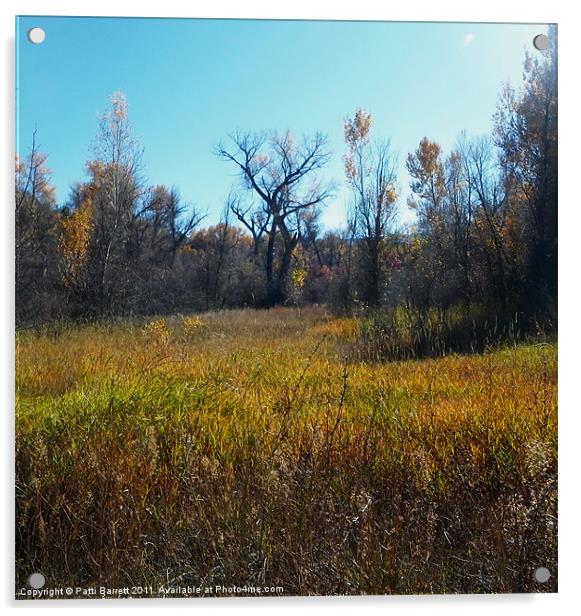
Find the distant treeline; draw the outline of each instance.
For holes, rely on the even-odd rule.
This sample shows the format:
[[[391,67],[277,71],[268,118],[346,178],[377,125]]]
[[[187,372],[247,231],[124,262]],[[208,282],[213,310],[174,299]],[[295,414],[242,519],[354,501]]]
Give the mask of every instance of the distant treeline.
[[[296,141],[290,133],[265,135],[237,133],[216,148],[215,154],[225,161],[225,170],[240,172],[218,224],[203,228],[204,215],[181,200],[178,189],[161,186],[146,187],[142,174],[142,151],[132,134],[123,95],[112,95],[110,109],[100,120],[93,159],[87,162],[88,181],[74,185],[66,203],[57,206],[45,155],[39,152],[34,138],[29,156],[16,160],[16,323],[36,324],[56,319],[82,319],[116,315],[145,315],[239,307],[324,303],[342,312],[362,308],[384,313],[404,307],[419,313],[436,309],[466,314],[467,322],[476,315],[505,322],[517,317],[522,327],[555,325],[557,307],[557,77],[556,30],[550,30],[551,49],[525,58],[522,86],[516,90],[507,85],[501,90],[490,136],[470,138],[463,134],[448,154],[426,136],[406,159],[412,197],[406,203],[417,215],[413,228],[399,226],[395,213],[403,191],[397,184],[397,159],[388,142],[373,133],[373,117],[363,108],[345,120],[345,178],[353,193],[347,223],[338,230],[322,232],[319,217],[323,207],[333,207],[334,186],[321,181],[321,172],[331,157],[324,134],[318,134]]]

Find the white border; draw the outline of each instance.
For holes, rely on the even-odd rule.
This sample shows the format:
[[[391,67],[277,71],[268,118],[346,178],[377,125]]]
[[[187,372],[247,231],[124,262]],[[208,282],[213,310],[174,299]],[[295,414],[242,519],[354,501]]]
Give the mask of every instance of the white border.
[[[2,235],[0,265],[3,331],[0,376],[2,388],[2,451],[0,455],[2,484],[1,528],[3,535],[0,575],[0,601],[6,607],[28,611],[79,608],[117,610],[184,608],[216,612],[236,610],[246,613],[278,611],[290,614],[298,610],[327,610],[347,614],[359,609],[380,613],[433,614],[488,613],[492,610],[499,613],[545,614],[556,608],[567,613],[577,603],[575,593],[581,577],[577,558],[580,552],[578,511],[575,498],[579,488],[579,463],[575,452],[579,445],[579,391],[576,387],[579,376],[579,325],[575,319],[579,300],[579,254],[576,249],[581,243],[581,206],[578,187],[581,137],[579,133],[579,47],[579,24],[573,2],[566,0],[523,1],[483,0],[479,3],[425,0],[391,3],[366,0],[332,5],[321,0],[294,0],[291,4],[262,0],[214,0],[210,3],[187,3],[171,0],[148,4],[118,0],[103,0],[85,4],[70,1],[6,0],[1,5],[2,93],[0,99],[5,137],[0,152],[2,163]],[[560,246],[560,286],[559,413],[560,429],[559,452],[559,545],[559,595],[508,595],[486,596],[319,598],[260,599],[164,600],[113,601],[17,602],[13,600],[13,400],[13,326],[14,275],[13,204],[14,108],[14,18],[15,14],[177,17],[210,17],[379,20],[559,23],[560,155],[559,184]]]

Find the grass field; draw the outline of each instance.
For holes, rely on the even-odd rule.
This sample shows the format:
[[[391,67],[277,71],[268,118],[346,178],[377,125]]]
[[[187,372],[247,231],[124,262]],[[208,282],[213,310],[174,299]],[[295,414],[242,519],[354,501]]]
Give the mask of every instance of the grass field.
[[[348,359],[357,331],[356,321],[327,316],[323,309],[284,309],[235,311],[151,320],[125,320],[82,326],[55,326],[17,333],[16,488],[17,588],[23,587],[30,572],[42,570],[50,586],[152,586],[155,594],[160,585],[259,585],[284,587],[283,594],[427,593],[556,591],[557,581],[557,347],[552,344],[524,344],[480,354],[413,361],[366,363]],[[553,575],[547,584],[536,583],[532,572],[545,565]]]

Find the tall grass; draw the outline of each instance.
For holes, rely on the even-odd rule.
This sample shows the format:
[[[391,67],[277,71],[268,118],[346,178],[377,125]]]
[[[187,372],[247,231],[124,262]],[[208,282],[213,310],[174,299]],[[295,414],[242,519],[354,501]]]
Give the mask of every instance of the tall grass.
[[[525,326],[519,322],[518,314],[503,316],[488,312],[481,307],[473,307],[469,310],[462,306],[445,309],[440,308],[420,309],[400,306],[394,309],[368,312],[360,317],[356,344],[351,347],[350,354],[355,358],[374,361],[409,359],[429,357],[441,357],[451,353],[480,353],[491,347],[501,344],[515,344],[521,342],[529,335],[530,323]],[[537,326],[534,332],[535,339],[541,339],[541,332]]]
[[[349,362],[344,347],[357,339],[356,321],[330,318],[321,310],[271,309],[209,313],[189,325],[180,316],[155,324],[134,320],[20,333],[17,338],[16,483],[17,589],[32,571],[43,571],[50,586],[197,584],[281,585],[285,594],[425,593],[554,591],[556,587],[556,346],[533,343],[476,355],[384,363]],[[532,574],[537,566],[547,566],[553,575],[547,584],[536,583]]]

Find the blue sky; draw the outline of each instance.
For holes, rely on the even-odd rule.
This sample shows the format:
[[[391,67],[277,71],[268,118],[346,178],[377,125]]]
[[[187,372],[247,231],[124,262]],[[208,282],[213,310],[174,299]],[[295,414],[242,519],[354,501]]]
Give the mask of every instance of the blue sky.
[[[84,162],[92,157],[91,145],[97,130],[97,116],[107,108],[107,96],[116,90],[126,94],[133,130],[144,148],[144,172],[149,184],[177,185],[184,199],[209,213],[206,223],[216,223],[234,179],[234,169],[211,152],[232,130],[289,130],[298,135],[319,130],[327,134],[334,155],[324,174],[340,185],[321,218],[327,228],[342,224],[349,195],[343,179],[343,120],[359,105],[371,111],[374,133],[391,139],[393,149],[399,153],[401,222],[411,219],[404,202],[409,191],[404,159],[425,135],[450,150],[462,129],[470,135],[488,134],[500,87],[507,79],[516,86],[521,82],[525,49],[535,53],[531,39],[547,25],[439,23],[354,22],[32,17],[17,17],[17,149],[22,155],[28,150],[35,126],[41,150],[47,152],[59,203],[65,200],[71,183],[85,178]],[[47,37],[41,45],[29,44],[26,33],[33,26],[43,27]]]

